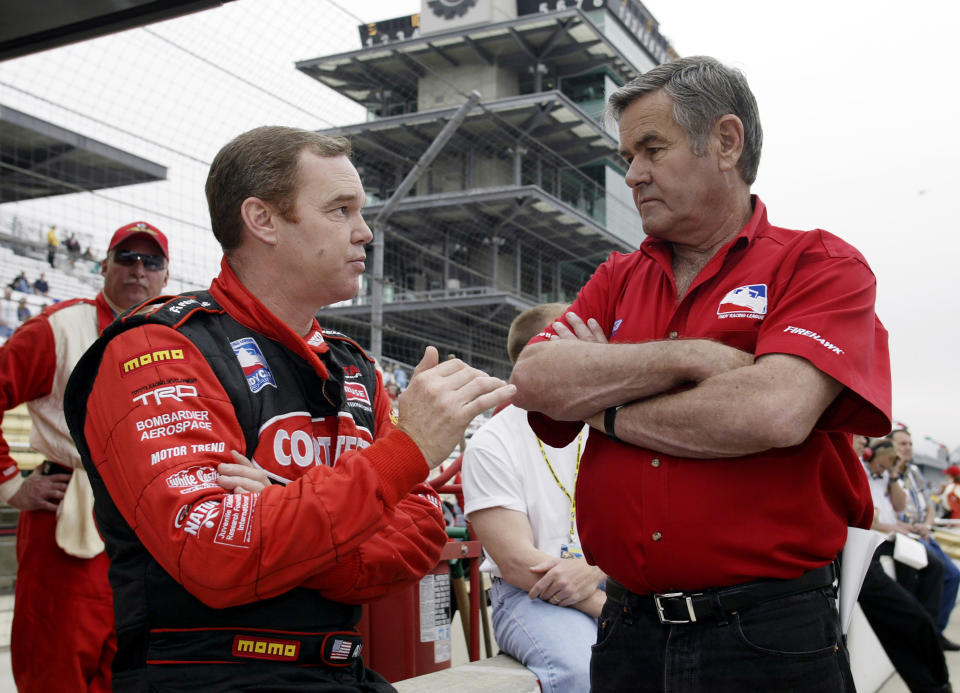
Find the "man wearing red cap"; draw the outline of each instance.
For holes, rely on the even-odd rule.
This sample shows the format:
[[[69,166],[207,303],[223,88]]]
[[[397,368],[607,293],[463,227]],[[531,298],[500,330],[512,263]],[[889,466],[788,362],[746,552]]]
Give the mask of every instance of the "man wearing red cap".
[[[77,691],[111,691],[110,663],[116,650],[112,598],[107,576],[108,561],[92,515],[93,494],[63,416],[63,391],[76,362],[117,314],[158,294],[168,281],[168,244],[165,235],[147,222],[134,222],[115,231],[101,269],[105,284],[95,299],[75,299],[56,303],[18,329],[0,349],[0,414],[26,401],[32,420],[30,445],[47,459],[23,479],[0,433],[0,499],[21,510],[18,526],[17,549],[18,568],[11,645],[13,675],[20,692],[64,690]]]

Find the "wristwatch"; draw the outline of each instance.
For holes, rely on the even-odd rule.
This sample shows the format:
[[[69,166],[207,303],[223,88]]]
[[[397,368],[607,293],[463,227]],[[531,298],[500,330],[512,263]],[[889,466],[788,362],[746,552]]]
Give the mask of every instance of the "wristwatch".
[[[615,435],[615,423],[617,414],[625,405],[621,404],[621,405],[612,406],[606,409],[604,415],[604,429],[606,434],[614,440],[618,442],[623,442]]]

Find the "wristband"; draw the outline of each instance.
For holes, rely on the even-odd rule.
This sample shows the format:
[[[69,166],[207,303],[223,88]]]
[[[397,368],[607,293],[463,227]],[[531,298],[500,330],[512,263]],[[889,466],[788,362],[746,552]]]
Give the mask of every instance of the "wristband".
[[[618,442],[623,442],[615,435],[615,423],[616,417],[619,411],[624,405],[619,405],[615,406],[612,406],[606,409],[604,415],[604,428],[605,432],[609,437]]]

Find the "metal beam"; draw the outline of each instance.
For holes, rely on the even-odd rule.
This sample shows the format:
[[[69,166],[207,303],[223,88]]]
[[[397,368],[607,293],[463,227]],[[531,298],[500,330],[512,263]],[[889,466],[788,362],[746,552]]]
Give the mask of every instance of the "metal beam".
[[[467,117],[468,113],[479,103],[481,95],[478,91],[472,90],[465,101],[413,167],[387,202],[382,206],[374,220],[373,229],[375,236],[372,247],[374,253],[372,298],[371,305],[371,351],[375,359],[382,359],[383,287],[384,243],[382,229],[390,215],[399,203],[403,199]]]

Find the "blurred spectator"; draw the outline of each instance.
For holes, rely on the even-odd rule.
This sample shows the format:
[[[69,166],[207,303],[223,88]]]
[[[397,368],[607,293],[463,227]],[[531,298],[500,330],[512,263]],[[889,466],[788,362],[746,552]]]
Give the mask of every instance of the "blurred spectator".
[[[408,377],[406,372],[401,366],[396,366],[393,373],[394,379],[398,386],[401,392],[406,389],[408,382]]]
[[[400,392],[398,385],[392,381],[385,386],[390,399],[391,405],[394,411],[398,411],[398,399]]]
[[[47,260],[52,268],[57,267],[55,262],[57,250],[59,246],[59,240],[56,233],[56,226],[51,226],[47,234]]]
[[[0,337],[6,338],[12,335],[19,324],[16,302],[12,300],[12,289],[8,286],[4,288],[4,296],[0,304]]]
[[[94,255],[90,246],[88,246],[81,257],[84,261],[96,262],[96,259]]]
[[[47,296],[49,291],[49,287],[48,283],[45,278],[45,273],[41,273],[39,278],[33,283],[33,289],[36,294],[44,296]]]
[[[943,472],[948,478],[948,482],[945,487],[942,494],[943,502],[949,509],[949,519],[960,519],[960,466],[955,465],[951,465]]]
[[[76,261],[80,256],[81,250],[81,246],[74,233],[71,233],[65,244],[68,254],[71,268],[75,267]]]
[[[8,286],[14,290],[29,293],[31,292],[31,288],[24,271],[22,271],[19,275],[12,280]]]
[[[876,513],[873,528],[886,534],[896,533],[907,534],[912,532],[911,527],[897,520],[897,514],[903,512],[906,505],[906,493],[893,469],[897,461],[897,454],[890,440],[881,439],[873,444],[869,462],[864,462],[868,477]],[[923,544],[927,555],[927,566],[919,570],[895,560],[896,580],[921,603],[933,621],[937,623],[943,591],[945,568],[943,561],[927,546]],[[895,540],[887,540],[877,549],[878,555],[893,555]]]
[[[29,309],[26,304],[26,298],[20,298],[18,303],[17,312],[17,318],[20,323],[24,322],[31,317],[31,313]]]
[[[912,437],[906,429],[896,429],[888,436],[898,457],[899,482],[905,492],[905,506],[900,515],[901,521],[906,524],[910,532],[918,535],[930,553],[935,554],[943,563],[945,568],[943,588],[939,612],[936,621],[941,633],[944,650],[960,651],[960,645],[947,640],[942,634],[948,623],[960,588],[960,571],[939,545],[932,534],[936,511],[934,503],[930,501],[928,488],[921,471],[913,461]]]

